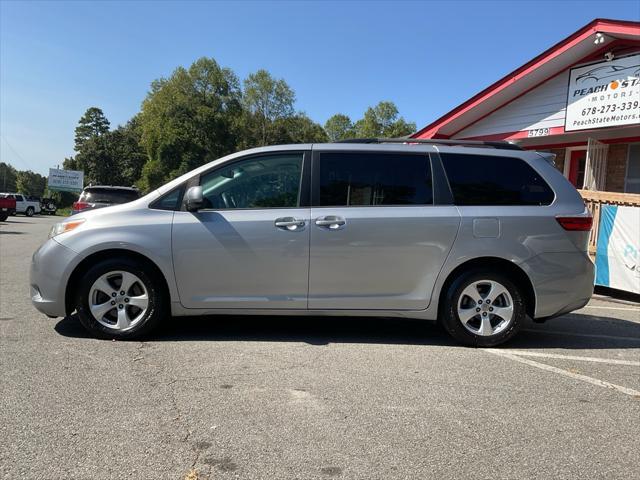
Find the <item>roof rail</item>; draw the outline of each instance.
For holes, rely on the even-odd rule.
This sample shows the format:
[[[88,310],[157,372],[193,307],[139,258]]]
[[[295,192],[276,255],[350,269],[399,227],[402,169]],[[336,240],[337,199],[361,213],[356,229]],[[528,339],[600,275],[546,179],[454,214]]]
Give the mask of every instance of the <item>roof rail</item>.
[[[362,138],[348,139],[335,142],[336,143],[369,144],[399,143],[412,144],[424,144],[448,146],[460,146],[484,148],[491,148],[509,150],[523,150],[520,146],[506,141],[490,141],[468,140],[438,139],[418,139],[402,137],[400,138]]]

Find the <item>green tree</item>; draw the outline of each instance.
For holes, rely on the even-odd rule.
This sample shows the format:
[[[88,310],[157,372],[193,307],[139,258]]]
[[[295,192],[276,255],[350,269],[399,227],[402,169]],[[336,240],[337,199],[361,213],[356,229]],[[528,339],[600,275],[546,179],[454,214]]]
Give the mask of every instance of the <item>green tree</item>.
[[[283,120],[293,116],[295,111],[294,109],[295,95],[293,91],[283,79],[275,79],[265,70],[259,70],[246,78],[244,82],[243,105],[245,110],[243,118],[243,136],[245,144],[240,146],[263,146],[278,143],[278,137],[282,134]]]
[[[324,129],[328,137],[329,141],[334,142],[354,137],[355,133],[354,126],[351,120],[347,115],[341,114],[335,114],[327,120],[324,126]]]
[[[68,170],[80,170],[80,168],[78,168],[78,164],[75,158],[76,157],[70,156],[72,157],[66,157],[63,161],[63,169]]]
[[[107,184],[117,185],[119,180],[117,167],[114,160],[109,151],[109,141],[110,133],[92,137],[85,141],[75,158],[77,169],[84,171],[84,175],[85,183],[100,184]]]
[[[237,130],[241,113],[241,96],[238,79],[230,69],[220,67],[213,58],[200,58],[187,69],[178,67],[168,79],[163,78],[153,82],[149,93],[143,103],[139,119],[139,126],[141,133],[141,143],[149,158],[142,170],[142,177],[138,183],[143,190],[155,188],[165,182],[196,167],[234,151],[237,143]]]
[[[306,114],[300,112],[289,117],[277,120],[274,125],[274,129],[277,133],[274,143],[320,143],[328,141],[328,137],[322,126],[312,121]]]
[[[46,186],[46,178],[40,174],[30,171],[18,171],[16,177],[16,190],[21,193],[28,196],[35,196],[42,197]]]
[[[0,162],[0,191],[5,192],[15,192],[16,190],[17,171],[14,167],[4,162]]]
[[[354,126],[355,132],[357,137],[368,138],[382,137],[389,138],[405,136],[413,133],[416,129],[415,123],[406,121],[403,117],[399,117],[397,108],[393,102],[384,101],[379,103],[374,107],[369,107],[365,113],[363,118],[357,121]]]
[[[115,129],[104,136],[109,164],[113,170],[113,181],[120,185],[133,185],[140,179],[144,165],[148,158],[144,149],[141,144],[141,133],[139,117],[135,116],[126,124]]]
[[[104,135],[109,131],[110,123],[100,108],[96,107],[92,107],[87,109],[83,116],[81,117],[75,130],[75,148],[76,152],[80,152],[85,142],[94,137]]]

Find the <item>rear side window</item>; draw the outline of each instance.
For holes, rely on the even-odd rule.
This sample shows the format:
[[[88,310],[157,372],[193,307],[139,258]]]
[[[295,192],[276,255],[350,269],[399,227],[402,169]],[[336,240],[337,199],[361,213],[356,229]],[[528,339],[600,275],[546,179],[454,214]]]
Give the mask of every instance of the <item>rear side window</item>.
[[[431,171],[429,157],[423,154],[379,153],[359,153],[338,152],[334,153],[322,153],[320,157],[319,180],[319,206],[427,205],[433,204]]]
[[[517,158],[497,156],[441,153],[440,155],[453,193],[455,204],[463,206],[480,205],[484,206],[499,205],[550,205],[554,198],[554,194],[551,188],[534,169],[521,159]]]
[[[98,203],[112,203],[117,204],[126,203],[135,200],[139,197],[138,192],[134,190],[121,190],[115,189],[93,188],[91,189],[85,189],[80,196],[79,201],[83,202]]]

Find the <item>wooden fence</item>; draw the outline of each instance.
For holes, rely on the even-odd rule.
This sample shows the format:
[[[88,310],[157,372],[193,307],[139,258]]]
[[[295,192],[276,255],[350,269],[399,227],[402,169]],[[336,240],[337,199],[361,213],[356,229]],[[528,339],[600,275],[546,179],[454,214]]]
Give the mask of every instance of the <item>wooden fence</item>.
[[[640,194],[621,193],[601,191],[579,190],[580,193],[593,216],[593,227],[590,234],[589,245],[589,254],[593,256],[596,251],[599,228],[600,210],[602,205],[623,205],[640,207]]]

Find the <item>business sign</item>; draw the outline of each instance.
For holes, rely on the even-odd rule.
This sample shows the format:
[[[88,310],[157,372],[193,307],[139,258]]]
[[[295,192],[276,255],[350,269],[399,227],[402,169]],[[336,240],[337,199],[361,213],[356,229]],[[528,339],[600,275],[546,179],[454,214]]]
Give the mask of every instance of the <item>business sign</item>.
[[[565,122],[565,131],[574,131],[635,124],[640,124],[640,54],[639,54],[590,65],[571,69],[569,83]]]
[[[596,255],[596,284],[635,293],[640,294],[640,207],[607,205],[602,205],[600,213],[600,221]]]
[[[74,192],[82,191],[84,186],[84,172],[82,171],[65,170],[50,168],[49,170],[48,185],[48,189],[52,190]]]

